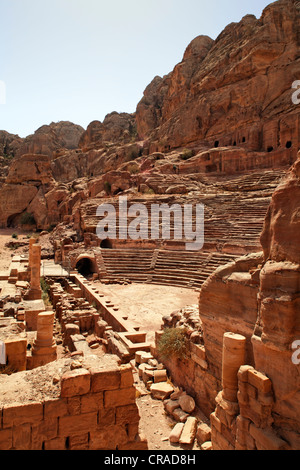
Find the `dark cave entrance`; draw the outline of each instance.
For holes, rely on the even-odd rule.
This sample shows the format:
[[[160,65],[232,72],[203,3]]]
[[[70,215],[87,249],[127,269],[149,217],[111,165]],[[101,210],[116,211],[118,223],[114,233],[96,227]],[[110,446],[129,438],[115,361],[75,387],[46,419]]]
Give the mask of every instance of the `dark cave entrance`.
[[[14,228],[18,226],[18,224],[21,214],[16,214],[9,216],[7,220],[7,224],[6,224],[8,228]]]
[[[84,277],[91,276],[94,272],[93,266],[93,262],[88,258],[81,258],[76,264],[76,268],[80,274],[84,276]]]
[[[112,249],[112,244],[110,240],[106,239],[105,239],[101,241],[100,247],[103,249]]]

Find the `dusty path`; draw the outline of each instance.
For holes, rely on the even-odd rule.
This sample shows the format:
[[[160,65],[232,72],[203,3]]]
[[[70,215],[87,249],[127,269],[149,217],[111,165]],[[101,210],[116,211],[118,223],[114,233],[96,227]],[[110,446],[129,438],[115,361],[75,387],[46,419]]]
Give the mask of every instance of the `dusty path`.
[[[148,449],[156,451],[161,450],[173,451],[200,450],[197,440],[195,440],[193,446],[181,446],[177,444],[170,443],[169,438],[171,431],[177,422],[165,413],[163,402],[161,400],[153,399],[151,394],[147,390],[143,382],[139,378],[137,372],[134,372],[135,387],[141,392],[141,396],[137,398],[136,402],[140,413],[140,424],[139,429],[141,434],[147,438],[148,445]],[[206,419],[200,412],[195,412],[201,415],[200,419]]]

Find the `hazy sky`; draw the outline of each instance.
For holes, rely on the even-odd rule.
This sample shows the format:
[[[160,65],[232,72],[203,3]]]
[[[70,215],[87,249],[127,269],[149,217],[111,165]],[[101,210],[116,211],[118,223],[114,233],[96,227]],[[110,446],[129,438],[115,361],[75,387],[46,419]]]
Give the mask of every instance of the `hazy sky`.
[[[6,104],[0,104],[0,129],[26,137],[42,125],[67,119],[86,128],[93,119],[103,121],[105,115],[113,111],[124,112],[134,112],[145,88],[157,74],[162,76],[172,71],[175,65],[182,60],[185,49],[194,38],[201,34],[216,38],[228,23],[240,21],[244,15],[250,13],[260,17],[263,9],[271,2],[266,0],[80,0],[0,0],[0,85],[6,84]]]

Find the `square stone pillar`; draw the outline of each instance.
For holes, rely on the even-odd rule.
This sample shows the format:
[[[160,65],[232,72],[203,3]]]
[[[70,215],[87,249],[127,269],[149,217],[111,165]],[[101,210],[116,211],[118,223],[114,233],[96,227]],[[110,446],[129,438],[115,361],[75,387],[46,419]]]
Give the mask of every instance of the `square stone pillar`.
[[[42,298],[42,292],[40,284],[41,259],[41,246],[36,244],[32,244],[31,248],[30,261],[30,288],[26,296],[26,300],[37,300]]]
[[[28,267],[30,271],[32,259],[32,246],[37,243],[37,242],[36,238],[32,238],[34,237],[30,238],[29,243],[29,258]]]

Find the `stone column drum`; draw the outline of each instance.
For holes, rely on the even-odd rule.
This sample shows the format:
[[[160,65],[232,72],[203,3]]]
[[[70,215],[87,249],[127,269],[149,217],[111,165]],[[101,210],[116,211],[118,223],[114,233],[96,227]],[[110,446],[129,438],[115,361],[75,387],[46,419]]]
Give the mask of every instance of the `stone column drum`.
[[[43,312],[38,315],[37,326],[37,336],[32,348],[33,366],[36,367],[46,364],[55,360],[57,356],[56,345],[55,341],[53,337],[54,312]]]
[[[232,402],[237,402],[238,382],[237,374],[240,367],[245,364],[246,348],[246,338],[241,335],[228,332],[223,335],[223,347],[222,370],[222,378],[223,398]]]

